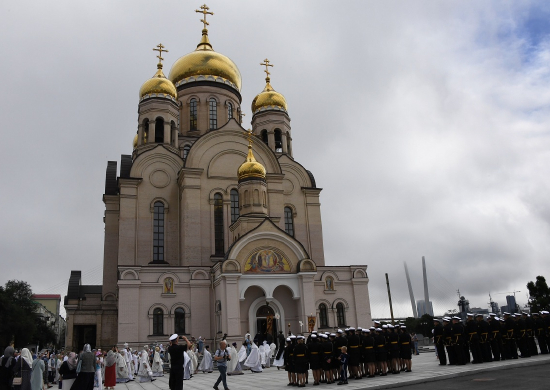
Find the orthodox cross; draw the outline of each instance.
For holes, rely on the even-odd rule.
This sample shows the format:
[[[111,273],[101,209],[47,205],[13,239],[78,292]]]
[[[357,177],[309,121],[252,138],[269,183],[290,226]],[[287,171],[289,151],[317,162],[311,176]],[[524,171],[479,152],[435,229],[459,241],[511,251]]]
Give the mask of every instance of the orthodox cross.
[[[260,63],[260,65],[264,66],[267,68],[263,71],[266,73],[266,77],[269,78],[270,73],[268,69],[268,67],[272,67],[275,65],[270,64],[270,61],[266,58],[263,63]]]
[[[206,26],[210,24],[206,21],[206,15],[214,15],[214,13],[213,12],[209,12],[209,7],[205,4],[200,7],[202,9],[200,10],[196,10],[195,12],[204,14],[203,15],[203,19],[199,20],[204,24],[204,27],[202,28],[206,29]]]
[[[160,65],[163,59],[164,61],[164,58],[162,58],[162,52],[168,52],[168,50],[164,50],[165,46],[160,43],[156,46],[158,48],[154,48],[153,51],[158,51],[159,53],[160,54],[156,57],[159,58],[159,63]]]
[[[249,128],[247,132],[246,130],[247,135],[248,143],[249,141],[249,146],[251,146],[253,142],[252,136],[253,138],[252,130],[250,129]]]

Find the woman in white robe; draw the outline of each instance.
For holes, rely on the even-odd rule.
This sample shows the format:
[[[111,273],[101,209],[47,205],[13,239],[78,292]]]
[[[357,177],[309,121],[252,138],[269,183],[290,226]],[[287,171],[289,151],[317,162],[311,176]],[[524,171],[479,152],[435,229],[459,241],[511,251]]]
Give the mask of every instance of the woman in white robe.
[[[124,356],[118,352],[116,352],[116,382],[119,383],[125,383],[129,382],[129,377],[127,368]]]
[[[258,348],[260,356],[260,361],[263,369],[264,367],[265,369],[267,362],[267,358],[268,348],[269,348],[266,341],[262,341],[264,342]]]
[[[205,346],[203,350],[203,357],[201,362],[199,366],[198,365],[198,370],[203,372],[204,373],[209,372],[207,373],[212,373],[213,371],[213,361],[212,356],[209,350],[209,346]]]
[[[163,376],[163,362],[160,356],[160,349],[161,348],[157,347],[155,349],[152,368],[153,376],[155,377],[159,377]]]
[[[191,360],[188,353],[190,351],[184,351],[184,380],[188,380],[191,379],[192,375],[191,366]]]
[[[258,346],[253,342],[252,341],[251,349],[250,353],[244,364],[246,366],[250,368],[253,373],[258,373],[263,371],[261,363],[261,359]]]
[[[141,383],[149,381],[153,381],[156,380],[152,378],[153,373],[152,372],[149,361],[148,352],[147,353],[148,346],[145,346],[140,355],[140,367],[138,372],[139,382]]]
[[[192,375],[197,373],[198,367],[198,361],[197,354],[196,354],[194,346],[192,344],[192,346],[187,352],[190,359],[190,374]]]

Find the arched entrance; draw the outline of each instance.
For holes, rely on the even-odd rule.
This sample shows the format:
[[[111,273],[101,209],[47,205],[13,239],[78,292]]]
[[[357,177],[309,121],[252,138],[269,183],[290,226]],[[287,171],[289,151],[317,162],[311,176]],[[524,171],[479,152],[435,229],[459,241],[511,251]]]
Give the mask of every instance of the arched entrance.
[[[256,311],[256,333],[254,337],[258,337],[258,343],[262,344],[265,339],[269,345],[270,344],[277,339],[277,335],[278,331],[277,326],[277,321],[276,314],[272,306],[271,307],[268,301],[267,304],[259,307]]]

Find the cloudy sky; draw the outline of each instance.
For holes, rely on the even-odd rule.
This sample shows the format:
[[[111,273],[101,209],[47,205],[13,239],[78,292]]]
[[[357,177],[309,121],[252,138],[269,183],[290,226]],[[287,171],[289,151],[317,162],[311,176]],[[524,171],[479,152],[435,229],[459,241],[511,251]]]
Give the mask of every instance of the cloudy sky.
[[[264,88],[264,74],[259,63],[266,57],[273,61],[272,86],[287,97],[292,124],[294,157],[314,173],[318,186],[324,188],[321,199],[326,260],[329,265],[368,264],[373,316],[389,316],[384,273],[389,273],[396,316],[412,315],[402,263],[407,260],[417,300],[422,299],[421,258],[426,256],[431,297],[437,314],[456,307],[457,289],[475,306],[486,308],[490,292],[494,300],[504,305],[504,292],[517,291],[518,303],[526,303],[526,283],[539,275],[550,277],[550,28],[550,3],[543,1],[212,1],[207,3],[216,16],[210,18],[210,38],[214,49],[230,57],[239,67],[243,77],[243,109],[249,122],[251,99]],[[193,11],[201,4],[187,1],[19,1],[0,2],[1,92],[0,199],[3,205],[0,221],[0,284],[14,278],[28,281],[37,293],[66,293],[70,269],[83,270],[83,284],[100,284],[103,247],[103,192],[107,160],[120,160],[120,154],[129,154],[137,124],[138,88],[157,70],[153,47],[161,41],[170,51],[164,55],[166,75],[175,60],[195,48],[201,33],[200,16]]]

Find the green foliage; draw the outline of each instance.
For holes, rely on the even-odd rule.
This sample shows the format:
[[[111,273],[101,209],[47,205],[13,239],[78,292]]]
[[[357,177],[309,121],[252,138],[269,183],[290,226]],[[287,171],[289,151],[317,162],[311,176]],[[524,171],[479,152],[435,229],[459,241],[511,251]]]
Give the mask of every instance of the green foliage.
[[[527,283],[527,287],[529,292],[529,305],[532,312],[538,312],[541,310],[549,310],[550,306],[550,290],[544,277],[542,276],[537,276],[535,282],[531,281]]]
[[[421,318],[417,318],[409,317],[405,320],[405,324],[409,332],[415,332],[413,333],[421,334],[426,337],[431,337],[432,333],[433,325],[433,317],[428,314],[424,314]]]
[[[20,348],[38,342],[42,345],[55,342],[55,332],[36,314],[36,305],[32,299],[32,290],[29,284],[23,281],[9,280],[4,287],[0,287],[0,330],[0,347],[5,347],[14,341],[16,348]]]

